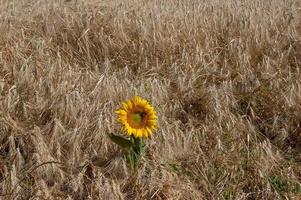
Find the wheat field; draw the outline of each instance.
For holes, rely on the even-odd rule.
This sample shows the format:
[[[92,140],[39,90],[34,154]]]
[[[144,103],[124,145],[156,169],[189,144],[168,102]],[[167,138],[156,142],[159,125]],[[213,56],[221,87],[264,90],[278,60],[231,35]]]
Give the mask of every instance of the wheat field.
[[[135,200],[258,199],[301,199],[301,2],[297,0],[185,0],[64,0],[0,0],[0,199],[90,199]],[[123,157],[121,149],[109,140],[107,133],[119,132],[121,127],[116,121],[115,111],[123,101],[137,94],[151,102],[158,114],[158,129],[147,142],[147,149],[137,171],[130,171]]]

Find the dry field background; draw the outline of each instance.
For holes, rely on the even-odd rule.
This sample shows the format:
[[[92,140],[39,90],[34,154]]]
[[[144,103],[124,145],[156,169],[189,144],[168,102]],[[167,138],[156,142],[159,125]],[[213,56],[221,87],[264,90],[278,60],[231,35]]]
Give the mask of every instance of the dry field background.
[[[212,199],[301,199],[301,71],[301,2],[297,0],[186,0],[125,0],[102,1],[92,0],[63,1],[53,0],[0,0],[0,199]],[[132,174],[128,169],[119,148],[108,139],[106,133],[119,130],[120,126],[115,121],[114,110],[120,106],[120,102],[134,95],[139,95],[149,100],[157,110],[159,118],[159,129],[147,143],[148,148],[137,174]]]

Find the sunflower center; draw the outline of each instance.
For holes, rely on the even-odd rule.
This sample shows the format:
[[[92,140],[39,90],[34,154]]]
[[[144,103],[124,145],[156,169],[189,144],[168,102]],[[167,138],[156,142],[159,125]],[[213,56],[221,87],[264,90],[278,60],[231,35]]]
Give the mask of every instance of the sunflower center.
[[[133,113],[132,119],[135,123],[140,124],[143,119],[142,115],[140,114],[142,113],[135,113],[134,115]]]
[[[143,128],[147,123],[147,114],[143,111],[139,111],[141,110],[133,112],[129,115],[128,116],[128,120],[129,118],[128,123],[129,123],[131,127],[136,128]]]

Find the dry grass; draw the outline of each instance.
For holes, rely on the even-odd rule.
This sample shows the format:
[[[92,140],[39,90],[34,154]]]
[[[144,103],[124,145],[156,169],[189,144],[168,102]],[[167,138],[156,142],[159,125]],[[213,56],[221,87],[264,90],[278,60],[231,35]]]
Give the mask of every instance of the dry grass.
[[[111,1],[83,0],[60,1],[56,0],[0,0],[0,199],[203,199],[301,199],[301,71],[301,3],[297,0],[255,0],[207,1],[189,0],[185,1],[167,0],[115,0]],[[122,158],[120,149],[109,140],[106,133],[120,129],[115,120],[114,111],[121,101],[131,97],[137,94],[152,102],[159,115],[159,129],[148,143],[148,149],[138,172],[131,174]]]

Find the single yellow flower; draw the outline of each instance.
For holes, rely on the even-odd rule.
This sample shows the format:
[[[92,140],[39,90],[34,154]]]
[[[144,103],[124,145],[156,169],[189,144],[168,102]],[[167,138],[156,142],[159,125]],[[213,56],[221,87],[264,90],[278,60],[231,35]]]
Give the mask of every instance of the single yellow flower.
[[[135,97],[128,101],[122,103],[123,107],[120,109],[116,110],[116,115],[117,113],[118,117],[117,121],[123,124],[124,126],[124,130],[129,134],[127,135],[132,135],[137,138],[143,138],[141,137],[147,138],[151,136],[153,131],[156,129],[157,125],[157,117],[156,112],[154,109],[147,100],[143,99],[139,96],[135,96]]]

